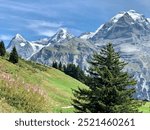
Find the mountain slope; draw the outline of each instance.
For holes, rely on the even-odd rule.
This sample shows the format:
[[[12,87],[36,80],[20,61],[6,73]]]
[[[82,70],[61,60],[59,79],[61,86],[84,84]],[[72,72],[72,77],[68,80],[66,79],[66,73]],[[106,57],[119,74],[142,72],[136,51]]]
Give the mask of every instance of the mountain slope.
[[[86,70],[88,65],[87,63],[87,59],[89,59],[93,54],[96,50],[93,46],[91,42],[83,40],[84,39],[77,38],[73,38],[67,41],[63,41],[60,43],[54,44],[48,45],[50,46],[45,47],[40,51],[31,57],[31,60],[36,62],[39,63],[45,64],[47,65],[51,65],[53,61],[55,61],[60,62],[60,61],[64,64],[73,63],[80,66],[83,70]]]
[[[48,112],[59,112],[63,111],[67,112],[69,110],[67,109],[63,109],[63,107],[71,106],[71,98],[73,97],[72,93],[72,89],[76,89],[80,86],[81,87],[85,87],[85,85],[74,79],[66,75],[62,72],[58,70],[52,68],[48,68],[40,65],[22,60],[16,65],[12,64],[6,60],[1,58],[0,59],[0,74],[1,72],[0,79],[0,86],[7,85],[3,87],[5,87],[8,85],[12,87],[14,86],[21,87],[25,87],[25,88],[29,86],[35,91],[39,90],[43,92],[46,97],[49,108],[48,107]],[[9,104],[9,100],[4,100],[8,97],[2,98],[1,97],[3,91],[1,91],[0,94],[0,106],[4,106],[0,108],[0,112],[20,112],[17,108]],[[35,98],[33,97],[29,97],[33,99]],[[5,96],[8,94],[10,93],[6,93]]]

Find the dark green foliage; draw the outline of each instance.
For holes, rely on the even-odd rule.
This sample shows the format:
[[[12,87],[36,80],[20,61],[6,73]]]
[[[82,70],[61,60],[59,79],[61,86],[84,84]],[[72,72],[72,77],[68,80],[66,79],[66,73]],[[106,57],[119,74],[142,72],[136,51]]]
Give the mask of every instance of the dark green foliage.
[[[63,68],[62,68],[65,73],[66,70],[66,65],[63,65]]]
[[[106,47],[102,48],[99,54],[94,54],[92,59],[89,62],[91,66],[89,70],[90,77],[87,77],[87,81],[86,84],[90,87],[87,89],[79,89],[74,91],[75,100],[74,98],[73,101],[73,105],[76,110],[76,112],[83,112],[102,113],[123,113],[128,112],[126,113],[134,112],[138,112],[138,108],[142,104],[137,101],[133,99],[133,95],[135,91],[135,90],[132,86],[136,84],[135,80],[126,72],[123,71],[124,67],[125,67],[126,63],[120,60],[120,58],[119,54],[114,51],[112,44],[108,44]]]
[[[6,53],[6,51],[5,46],[3,41],[0,41],[0,56],[4,56]]]
[[[52,65],[52,67],[58,69],[58,63],[57,62],[53,62]]]
[[[80,81],[84,83],[85,81],[86,76],[85,76],[84,72],[80,69],[80,67],[73,64],[68,64],[67,67],[64,67],[64,73]]]
[[[76,74],[75,76],[76,66],[73,64],[68,64],[64,72],[66,74],[74,78],[75,78]]]
[[[52,67],[58,69],[62,71],[66,74],[82,82],[83,83],[85,83],[86,79],[86,74],[85,76],[84,71],[81,70],[80,67],[73,64],[67,64],[67,66],[62,64],[60,61],[59,64],[57,62],[53,62],[52,65]]]
[[[62,70],[62,63],[60,62],[58,66],[58,69],[61,70]]]
[[[17,51],[15,47],[11,50],[13,51],[10,53],[9,61],[14,64],[17,63],[18,63],[18,59],[19,59]]]

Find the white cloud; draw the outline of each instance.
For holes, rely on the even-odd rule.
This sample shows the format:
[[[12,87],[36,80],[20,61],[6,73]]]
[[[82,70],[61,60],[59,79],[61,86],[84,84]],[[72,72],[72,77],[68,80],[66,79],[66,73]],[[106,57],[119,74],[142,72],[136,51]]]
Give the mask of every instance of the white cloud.
[[[6,2],[0,4],[0,7],[5,8],[7,8],[20,11],[33,12],[31,11],[35,12],[35,9],[37,9],[32,6],[32,9],[31,6],[26,4],[16,2],[12,1],[14,2],[10,1],[6,1]]]
[[[39,35],[46,36],[51,36],[55,34],[58,29],[58,28],[62,27],[62,24],[60,23],[50,22],[42,20],[29,20],[28,23],[27,28],[29,28],[31,30],[35,32]]]
[[[62,24],[60,23],[49,22],[42,20],[44,21],[40,20],[30,20],[29,22],[29,26],[28,24],[29,28],[57,28],[62,26]]]
[[[39,35],[51,37],[52,36],[56,33],[56,30],[54,31],[55,30],[51,30],[43,31],[42,30],[38,32]]]
[[[6,40],[7,41],[12,39],[12,36],[8,35],[0,35],[0,40]]]
[[[8,0],[2,0],[2,2],[0,1],[1,2],[0,7],[3,9],[8,9],[10,11],[16,11],[20,13],[24,12],[27,13],[32,13],[44,16],[50,16],[48,17],[52,16],[56,16],[58,15],[56,11],[55,10],[51,10],[48,8],[43,7],[45,6],[41,6],[40,2],[30,2],[32,1],[25,3],[27,2],[21,1],[16,1],[12,0],[14,1]],[[52,13],[49,13],[49,9],[50,11]]]

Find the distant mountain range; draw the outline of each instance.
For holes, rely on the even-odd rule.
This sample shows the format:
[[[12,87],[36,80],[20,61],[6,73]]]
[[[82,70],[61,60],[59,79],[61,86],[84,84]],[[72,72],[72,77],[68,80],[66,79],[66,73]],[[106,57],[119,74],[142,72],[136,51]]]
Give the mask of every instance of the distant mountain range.
[[[139,99],[145,99],[150,100],[150,41],[150,19],[145,17],[144,15],[140,14],[133,10],[128,11],[120,12],[112,18],[106,23],[102,25],[94,32],[87,32],[77,37],[69,33],[67,29],[61,28],[54,36],[36,41],[31,42],[26,40],[18,33],[11,41],[7,49],[9,53],[15,45],[18,52],[21,57],[25,59],[30,60],[47,65],[51,65],[53,61],[60,61],[64,64],[73,63],[80,66],[85,71],[88,67],[87,58],[88,60],[92,56],[93,52],[99,52],[100,48],[105,45],[109,42],[112,42],[114,46],[116,51],[120,53],[122,59],[129,63],[125,69],[136,78],[137,82],[136,90],[138,90],[134,96]]]

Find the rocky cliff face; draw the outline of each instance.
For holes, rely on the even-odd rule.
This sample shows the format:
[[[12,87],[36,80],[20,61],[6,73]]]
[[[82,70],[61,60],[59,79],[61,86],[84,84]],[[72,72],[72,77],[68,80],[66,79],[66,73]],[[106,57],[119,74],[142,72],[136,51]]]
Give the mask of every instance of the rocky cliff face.
[[[48,65],[51,65],[53,61],[62,62],[63,64],[72,63],[77,64],[75,65],[80,65],[80,67],[84,70],[86,70],[88,65],[87,63],[87,59],[89,59],[96,50],[92,44],[91,42],[87,41],[86,42],[83,40],[78,38],[75,38],[59,43],[54,44],[50,44],[50,45],[44,48],[37,53],[31,57],[31,60],[36,61],[36,62]]]
[[[125,69],[132,75],[134,76],[137,82],[135,98],[141,99],[145,99],[150,100],[150,53],[149,55],[150,49],[150,24],[149,19],[145,18],[142,14],[140,14],[133,10],[125,12],[120,12],[106,23],[100,26],[95,32],[85,33],[78,38],[72,35],[65,29],[60,29],[55,35],[50,38],[44,40],[33,42],[29,42],[25,40],[25,39],[21,37],[12,39],[8,48],[9,52],[13,46],[16,46],[18,52],[23,58],[32,60],[36,62],[48,65],[51,65],[53,61],[60,61],[64,64],[73,63],[80,66],[85,72],[89,65],[87,62],[90,58],[94,52],[98,52],[101,48],[109,42],[112,42],[116,51],[120,53],[122,60],[125,60],[128,64]]]

